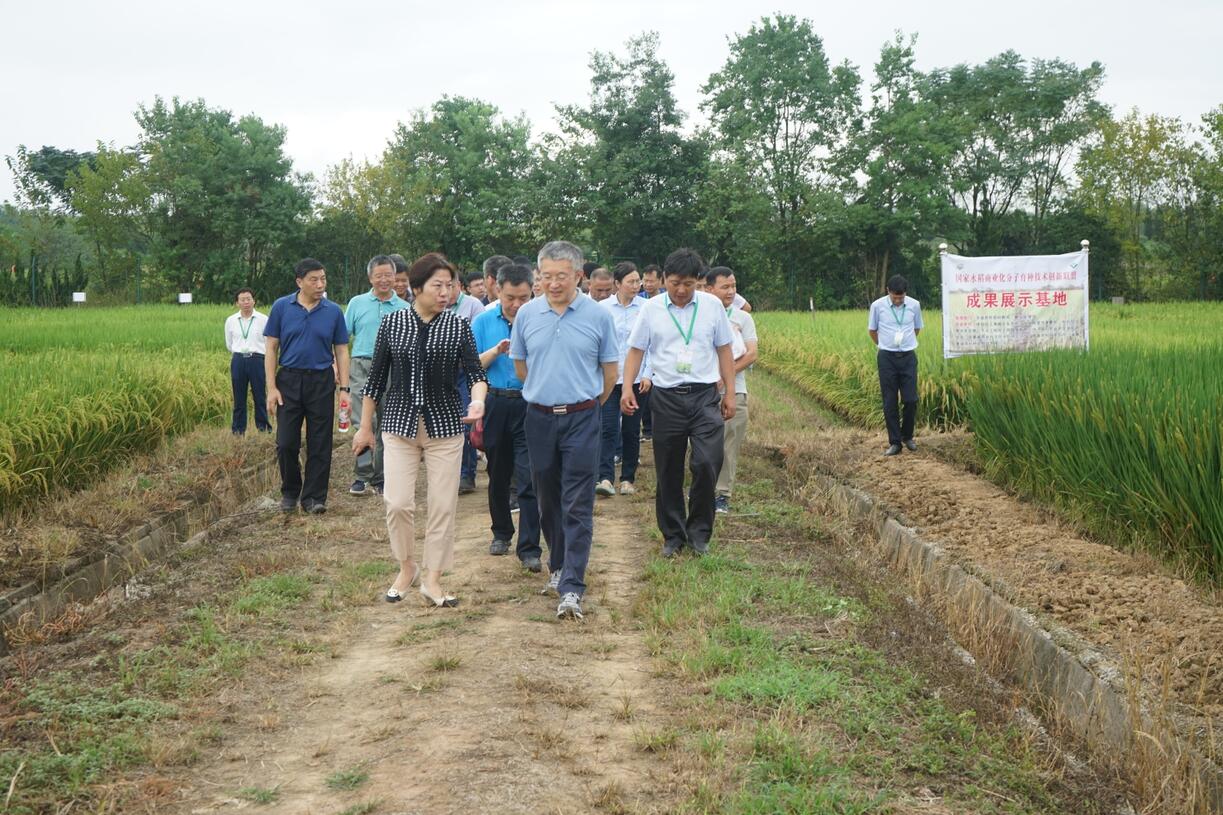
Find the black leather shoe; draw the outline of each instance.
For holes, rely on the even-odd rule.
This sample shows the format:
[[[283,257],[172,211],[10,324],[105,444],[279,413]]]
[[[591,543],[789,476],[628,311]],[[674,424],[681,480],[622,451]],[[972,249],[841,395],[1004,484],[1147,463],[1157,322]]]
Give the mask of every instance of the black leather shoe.
[[[884,452],[883,457],[889,457],[899,455],[902,451],[901,445],[897,444],[893,444]]]
[[[709,550],[708,543],[702,543],[689,546],[694,555],[699,556],[707,555]]]
[[[326,513],[326,506],[324,502],[315,502],[308,505],[303,504],[303,509],[307,514],[318,515]]]
[[[905,448],[906,448],[910,451],[916,451],[917,447],[916,442],[912,439],[908,439],[903,442]]]
[[[523,567],[533,573],[539,573],[542,569],[541,561],[539,557],[527,557],[522,560]]]
[[[490,555],[499,556],[505,555],[509,552],[510,544],[508,541],[495,539],[490,543],[489,553]]]
[[[680,543],[670,542],[665,542],[662,548],[662,557],[667,558],[672,558],[680,551],[681,547]]]
[[[280,509],[283,512],[288,513],[296,511],[298,503],[296,499],[286,496],[281,498]]]
[[[476,489],[475,481],[474,478],[461,478],[458,491],[459,495],[473,493]]]

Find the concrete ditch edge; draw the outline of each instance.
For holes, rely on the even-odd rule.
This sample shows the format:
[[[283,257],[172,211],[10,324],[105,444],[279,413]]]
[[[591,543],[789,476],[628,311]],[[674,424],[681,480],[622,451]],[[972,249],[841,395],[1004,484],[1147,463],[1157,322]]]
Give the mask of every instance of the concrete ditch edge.
[[[196,503],[164,513],[126,533],[116,549],[90,559],[79,559],[71,563],[57,580],[41,587],[36,583],[23,585],[4,597],[0,617],[0,657],[11,651],[6,632],[20,625],[38,627],[59,617],[74,603],[83,603],[93,600],[115,585],[130,578],[154,562],[163,558],[190,537],[193,530],[205,529],[223,516],[222,500],[214,497],[203,503]],[[235,506],[279,484],[279,471],[275,457],[266,460],[244,468],[230,482],[236,495]]]
[[[968,621],[991,640],[990,646],[1010,649],[1005,655],[1007,679],[1034,695],[1044,709],[1101,755],[1114,759],[1118,750],[1127,755],[1141,744],[1150,756],[1151,733],[1168,733],[1108,683],[1057,642],[1035,618],[952,561],[937,544],[922,539],[915,530],[902,524],[869,494],[821,471],[812,474],[812,482],[847,519],[873,530],[878,538],[871,540],[892,568],[912,583],[915,597],[924,592],[937,599],[938,612],[951,630],[953,620]],[[1176,737],[1170,735],[1156,744],[1172,776],[1177,765],[1188,767],[1211,811],[1223,813],[1223,770]],[[981,662],[983,643],[959,642],[963,648]]]

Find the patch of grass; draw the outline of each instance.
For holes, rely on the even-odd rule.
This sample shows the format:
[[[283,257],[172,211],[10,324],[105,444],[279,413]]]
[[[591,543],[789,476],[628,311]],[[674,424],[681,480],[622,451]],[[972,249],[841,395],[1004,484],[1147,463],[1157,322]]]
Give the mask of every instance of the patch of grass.
[[[368,801],[366,802],[353,805],[339,812],[337,815],[371,815],[371,813],[375,813],[381,804],[381,801]]]
[[[697,683],[706,691],[700,712],[678,730],[637,731],[634,742],[644,752],[665,752],[683,741],[705,768],[706,780],[693,786],[692,810],[731,813],[874,812],[915,784],[944,790],[943,797],[978,812],[1047,813],[1067,811],[1048,790],[1054,781],[1035,759],[1031,748],[1013,728],[983,728],[970,711],[954,711],[926,687],[921,677],[854,639],[854,634],[872,615],[867,605],[812,580],[810,567],[800,561],[772,562],[734,544],[724,544],[708,557],[675,561],[652,560],[646,567],[647,584],[636,609],[649,641],[674,678]],[[726,727],[727,721],[757,723],[754,731]]]
[[[461,657],[454,655],[438,655],[431,660],[428,666],[431,671],[439,673],[445,673],[455,670],[460,666],[462,661]]]
[[[289,573],[281,573],[251,580],[244,586],[242,591],[230,606],[235,613],[259,616],[298,605],[311,594],[311,582],[301,575]]]
[[[279,787],[265,788],[254,786],[241,788],[238,792],[238,797],[259,805],[266,805],[275,802],[279,796]]]
[[[369,780],[369,773],[366,765],[356,765],[356,766],[334,772],[328,776],[325,782],[328,788],[337,791],[349,791],[357,789]]]

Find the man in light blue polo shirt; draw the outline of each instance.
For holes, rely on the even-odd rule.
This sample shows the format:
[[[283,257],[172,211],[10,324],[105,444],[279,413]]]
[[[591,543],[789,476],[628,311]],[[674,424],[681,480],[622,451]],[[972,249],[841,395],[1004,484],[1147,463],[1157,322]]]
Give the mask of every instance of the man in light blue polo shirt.
[[[481,362],[487,373],[489,385],[483,422],[484,448],[487,454],[488,498],[493,540],[490,545],[490,555],[507,555],[515,530],[510,502],[511,480],[518,484],[519,525],[516,554],[525,568],[532,572],[541,571],[540,523],[538,506],[533,488],[525,425],[527,406],[522,394],[523,383],[509,357],[511,331],[519,310],[532,299],[532,271],[526,266],[509,264],[497,268],[496,288],[498,296],[491,309],[474,318],[472,328]]]
[[[725,423],[736,414],[735,383],[731,325],[720,299],[695,289],[706,268],[701,256],[689,248],[670,253],[663,266],[666,293],[647,302],[628,339],[629,350],[624,367],[624,381],[632,381],[638,374],[644,357],[648,354],[652,382],[651,399],[654,416],[654,453],[657,482],[655,498],[657,521],[664,540],[662,555],[670,558],[686,546],[699,555],[706,553],[715,520],[715,486],[723,462]],[[637,398],[630,388],[622,390],[621,409],[630,416],[638,409]],[[685,508],[684,469],[690,444],[692,479]]]
[[[409,307],[408,303],[397,295],[394,289],[396,267],[392,258],[386,255],[377,255],[367,263],[367,277],[372,285],[370,291],[354,297],[348,302],[345,313],[345,323],[351,339],[350,382],[354,392],[359,394],[366,384],[372,360],[376,335],[384,316]],[[351,423],[354,430],[359,430],[363,419],[370,422],[376,443],[371,455],[357,456],[354,462],[354,479],[349,491],[352,495],[362,495],[370,491],[380,495],[384,489],[383,448],[377,413],[369,417],[362,417],[362,400],[357,399],[352,402]]]
[[[550,586],[561,597],[556,616],[582,617],[581,600],[586,587],[584,577],[593,535],[593,490],[599,457],[601,428],[599,405],[607,399],[617,379],[619,356],[611,314],[578,290],[584,255],[572,242],[552,241],[540,249],[538,275],[545,294],[522,306],[513,325],[510,350],[528,407],[524,424],[543,530],[550,546]]]

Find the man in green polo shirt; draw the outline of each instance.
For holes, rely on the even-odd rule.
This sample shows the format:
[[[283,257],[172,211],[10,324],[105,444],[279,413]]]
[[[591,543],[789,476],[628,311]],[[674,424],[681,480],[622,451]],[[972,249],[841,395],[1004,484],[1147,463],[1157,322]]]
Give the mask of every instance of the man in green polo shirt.
[[[397,295],[394,289],[396,266],[394,260],[386,255],[377,255],[367,264],[367,275],[371,285],[371,291],[352,298],[346,306],[345,320],[351,341],[350,381],[354,393],[359,394],[366,384],[373,356],[376,337],[382,318],[388,314],[407,308],[409,304]],[[378,416],[363,417],[370,422],[376,442],[372,457],[359,455],[354,463],[355,479],[350,488],[350,494],[361,495],[371,491],[381,495],[384,481],[382,440],[378,428]],[[363,419],[359,399],[352,402],[351,418],[353,429],[359,429]]]

